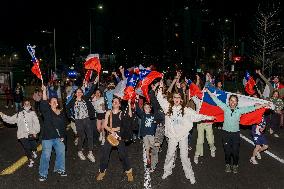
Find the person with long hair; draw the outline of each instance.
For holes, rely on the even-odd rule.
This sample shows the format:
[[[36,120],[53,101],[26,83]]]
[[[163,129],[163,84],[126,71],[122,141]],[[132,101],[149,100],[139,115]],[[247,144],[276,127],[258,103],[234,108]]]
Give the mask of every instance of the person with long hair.
[[[97,130],[100,134],[99,139],[100,142],[101,140],[101,145],[103,145],[105,141],[105,133],[103,125],[105,120],[105,108],[104,97],[102,97],[101,92],[100,90],[96,90],[93,96],[92,101],[92,105],[93,105],[95,110],[97,114],[97,118],[96,122]]]
[[[75,95],[73,99],[71,99],[66,108],[67,110],[67,114],[69,118],[75,120],[76,130],[78,134],[79,139],[78,140],[78,157],[82,160],[86,160],[86,158],[84,154],[83,153],[83,144],[85,139],[85,135],[87,135],[88,145],[88,153],[87,157],[90,161],[94,163],[95,162],[95,158],[93,154],[93,127],[90,120],[95,118],[95,111],[93,106],[91,102],[91,96],[96,89],[97,88],[98,76],[97,76],[92,86],[85,95],[82,90],[83,89],[79,88],[75,91]]]
[[[175,156],[177,146],[179,145],[180,151],[180,155],[183,168],[186,178],[190,180],[191,184],[193,184],[196,182],[194,174],[188,154],[188,138],[189,132],[193,126],[193,122],[198,122],[204,120],[213,120],[215,117],[202,115],[189,108],[184,105],[180,94],[176,92],[172,94],[174,95],[170,101],[163,97],[162,93],[163,85],[163,81],[160,81],[159,90],[157,96],[158,101],[166,115],[165,118],[165,135],[168,139],[168,148],[165,162],[164,167],[164,173],[161,179],[165,179],[172,174],[172,170],[174,166]]]
[[[34,162],[33,158],[34,159],[37,157],[36,152],[36,148],[37,146],[36,141],[37,135],[40,131],[40,126],[38,118],[35,112],[35,111],[32,110],[30,101],[26,100],[24,102],[23,110],[20,111],[12,116],[5,115],[4,113],[0,112],[0,116],[2,117],[3,121],[8,123],[11,124],[17,124],[18,129],[17,132],[17,137],[24,149],[25,153],[29,160],[28,168],[29,167],[33,167]]]
[[[114,97],[112,101],[112,110],[109,110],[106,112],[104,126],[108,133],[119,138],[119,144],[115,147],[118,149],[119,157],[122,163],[124,172],[126,173],[129,182],[133,182],[133,178],[132,169],[129,160],[124,140],[127,139],[126,133],[129,128],[125,128],[126,126],[125,122],[129,121],[132,116],[131,104],[131,100],[128,101],[128,106],[125,111],[121,111],[121,102],[119,98],[115,97]],[[100,166],[99,173],[97,176],[97,181],[102,181],[106,175],[106,171],[110,157],[110,153],[111,153],[113,147],[109,142],[107,139],[106,141],[102,147],[101,151]]]
[[[47,91],[46,86],[42,85],[43,97],[40,105],[40,109],[43,116],[43,120],[42,143],[42,152],[40,161],[39,172],[39,181],[44,181],[47,179],[50,160],[51,152],[54,147],[56,155],[55,163],[54,172],[58,173],[61,176],[67,176],[65,169],[65,146],[64,142],[65,134],[65,128],[66,122],[65,113],[58,108],[58,103],[57,98],[53,97],[47,100]]]
[[[229,96],[229,98],[228,105],[220,100],[207,89],[206,90],[212,99],[224,112],[223,134],[222,138],[224,151],[225,153],[225,172],[229,173],[233,171],[234,175],[238,173],[239,154],[240,140],[240,119],[241,115],[251,112],[252,112],[260,108],[266,107],[270,107],[269,106],[268,104],[257,105],[242,107],[238,107],[238,97],[237,95],[233,95]],[[233,160],[233,166],[231,166],[231,156]]]

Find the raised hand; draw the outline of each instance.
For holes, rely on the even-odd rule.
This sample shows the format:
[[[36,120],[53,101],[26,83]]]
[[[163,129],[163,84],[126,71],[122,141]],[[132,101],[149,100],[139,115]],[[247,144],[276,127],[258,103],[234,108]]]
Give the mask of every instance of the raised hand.
[[[176,82],[176,84],[177,88],[181,88],[180,82]]]
[[[46,91],[46,86],[42,85],[41,89],[43,90],[41,91]]]
[[[94,81],[94,84],[97,84],[99,80],[99,76],[97,76]]]

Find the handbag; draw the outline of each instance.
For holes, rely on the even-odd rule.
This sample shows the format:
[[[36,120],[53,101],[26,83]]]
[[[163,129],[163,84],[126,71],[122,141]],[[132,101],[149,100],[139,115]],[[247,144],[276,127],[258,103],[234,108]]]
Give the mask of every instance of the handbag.
[[[114,136],[113,134],[109,133],[107,137],[107,141],[113,146],[114,146],[114,147],[119,145],[119,143],[118,136]],[[110,114],[109,121],[109,126],[111,130],[112,128],[112,111]]]

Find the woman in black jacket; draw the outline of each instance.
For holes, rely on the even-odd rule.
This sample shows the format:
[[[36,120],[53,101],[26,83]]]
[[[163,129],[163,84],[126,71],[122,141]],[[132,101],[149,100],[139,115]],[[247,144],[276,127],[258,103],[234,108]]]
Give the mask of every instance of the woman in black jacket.
[[[93,85],[86,94],[84,94],[82,89],[78,88],[75,92],[75,98],[72,99],[67,105],[67,112],[68,118],[75,120],[76,129],[77,131],[79,140],[78,141],[78,155],[81,160],[86,160],[86,158],[83,153],[83,143],[85,139],[85,134],[87,135],[88,143],[88,148],[89,152],[87,156],[88,158],[91,162],[95,162],[95,158],[92,151],[93,151],[93,127],[91,124],[91,119],[95,119],[95,111],[93,106],[91,102],[91,96],[96,89],[96,85],[98,81],[98,76],[95,80]]]
[[[40,109],[43,116],[42,141],[42,152],[40,161],[39,174],[39,181],[44,181],[47,179],[50,159],[51,153],[53,147],[55,149],[56,157],[55,163],[54,172],[56,172],[61,176],[67,176],[65,169],[65,146],[64,142],[65,134],[65,129],[66,121],[64,112],[58,109],[58,103],[57,98],[51,98],[48,103],[47,98],[46,87],[42,85],[43,95],[43,99],[40,104]]]

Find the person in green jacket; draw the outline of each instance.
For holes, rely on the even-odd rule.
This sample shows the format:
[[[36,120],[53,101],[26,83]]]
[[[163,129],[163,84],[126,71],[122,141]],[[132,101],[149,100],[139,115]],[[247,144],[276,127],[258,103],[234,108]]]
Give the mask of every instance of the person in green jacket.
[[[246,114],[247,113],[252,112],[260,108],[267,107],[269,107],[269,104],[256,105],[244,107],[238,107],[238,96],[236,95],[230,95],[228,104],[224,103],[220,100],[213,94],[207,89],[206,90],[212,99],[224,112],[223,134],[222,135],[223,146],[225,154],[225,172],[230,172],[233,170],[233,173],[238,173],[239,150],[240,144],[240,118],[242,114]],[[233,159],[233,165],[232,167],[231,164],[231,156]]]

